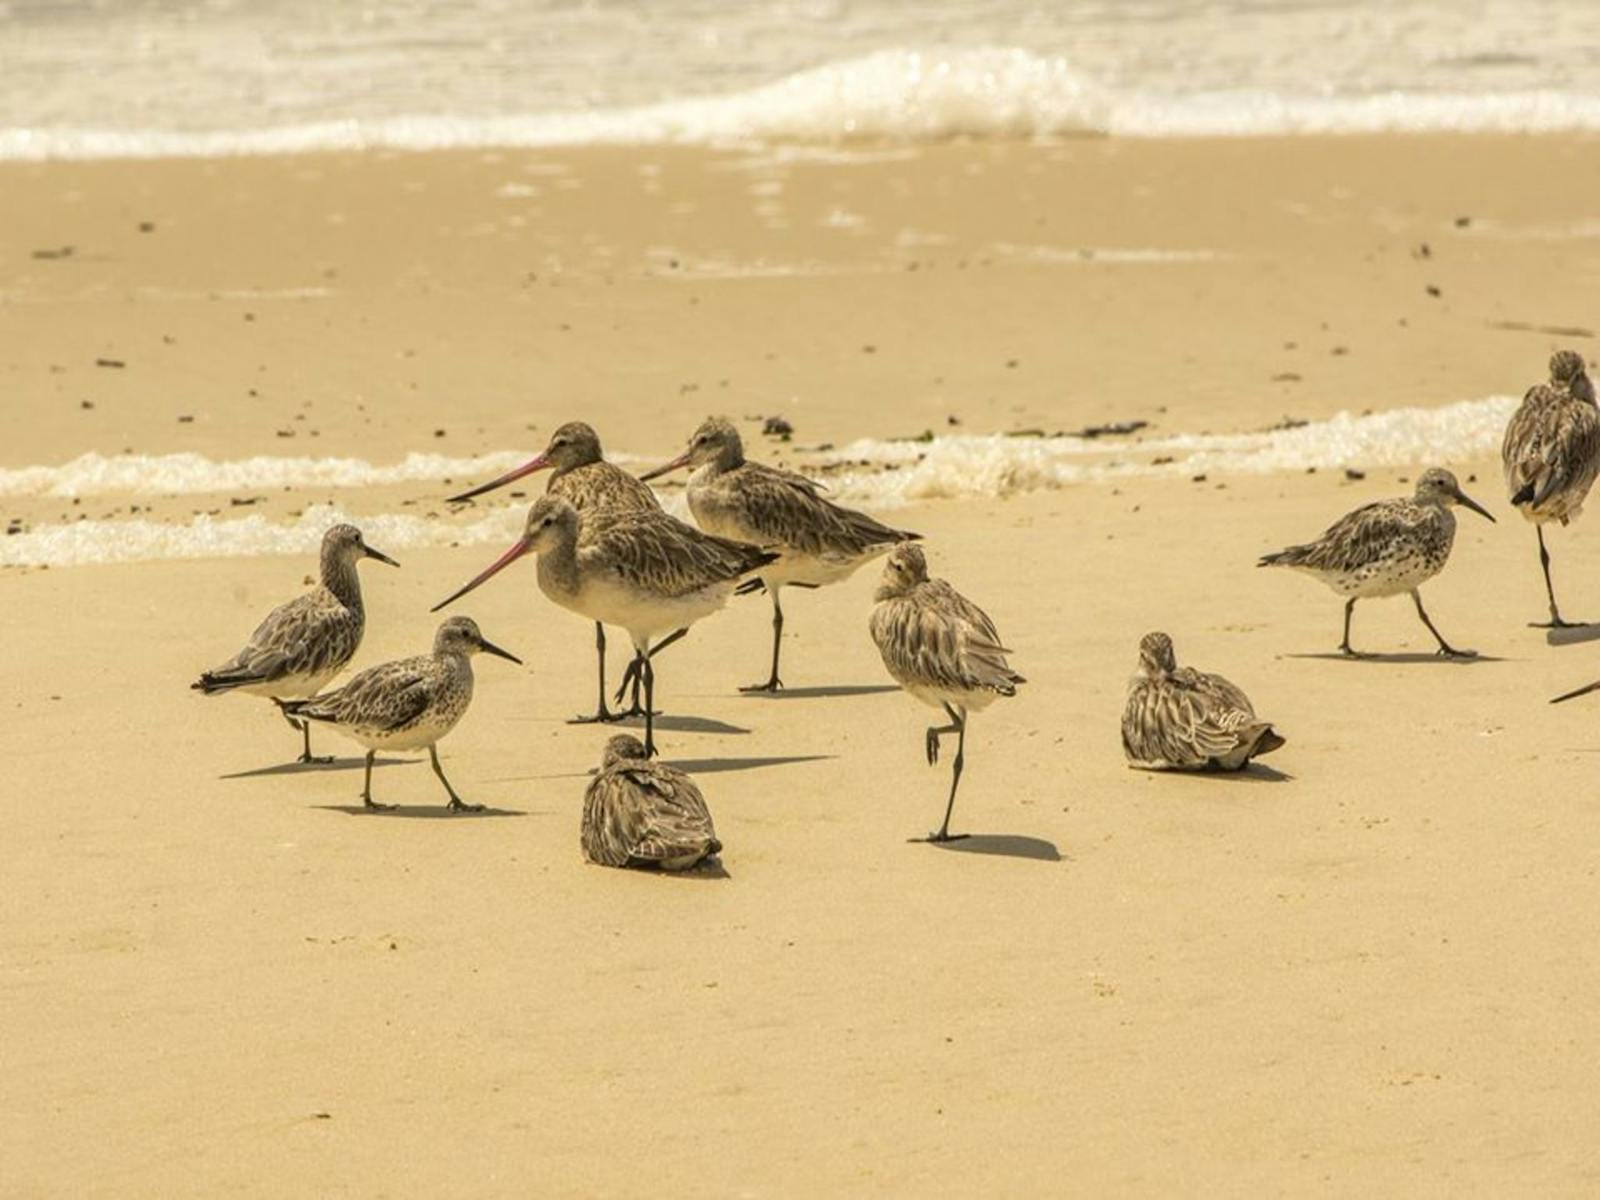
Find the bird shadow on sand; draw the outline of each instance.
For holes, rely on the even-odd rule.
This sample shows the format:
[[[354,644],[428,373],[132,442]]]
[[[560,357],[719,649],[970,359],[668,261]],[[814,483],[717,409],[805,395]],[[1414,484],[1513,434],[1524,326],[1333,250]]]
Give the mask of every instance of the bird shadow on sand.
[[[690,759],[663,759],[662,763],[689,774],[701,774],[747,770],[759,768],[833,759],[835,755],[799,755],[795,756],[771,756],[725,757]]]
[[[688,870],[670,871],[654,866],[624,868],[633,873],[675,879],[709,881],[727,880],[733,877],[723,864],[719,856],[701,862]]]
[[[1009,857],[1047,862],[1060,862],[1064,858],[1054,843],[1045,839],[1024,835],[974,833],[956,840],[941,842],[926,842],[913,839],[914,844],[926,845],[943,852]]]
[[[457,821],[470,821],[476,819],[507,817],[519,817],[529,815],[524,811],[487,807],[481,811],[453,811],[445,806],[401,806],[391,809],[370,809],[363,804],[326,805],[313,805],[308,807],[355,816],[369,816],[375,818],[446,819]]]
[[[1294,776],[1265,764],[1253,761],[1242,769],[1238,770],[1212,769],[1181,772],[1185,777],[1202,780],[1216,781],[1219,785],[1231,782],[1260,783],[1275,783],[1290,782],[1294,780]]]
[[[660,714],[654,718],[654,729],[663,731],[734,735],[745,735],[751,733],[750,729],[711,718],[683,715]],[[643,717],[631,717],[609,724],[612,729],[643,730],[645,724]]]
[[[1559,628],[1548,628],[1544,626],[1532,626],[1536,628],[1546,628],[1545,640],[1547,645],[1556,647],[1588,643],[1600,639],[1600,624],[1583,623]]]
[[[1476,654],[1470,657],[1451,657],[1432,652],[1362,653],[1352,656],[1337,651],[1288,654],[1283,657],[1305,660],[1316,660],[1368,664],[1388,664],[1392,665],[1433,663],[1452,666],[1467,666],[1483,663],[1497,663],[1508,661],[1501,657],[1485,654]]]
[[[768,700],[833,698],[889,693],[900,690],[897,685],[879,684],[858,684],[786,688],[773,692],[741,692],[744,698]]]
[[[366,765],[363,757],[336,759],[332,762],[303,763],[295,761],[257,768],[219,776],[220,781],[308,773],[359,771]],[[422,761],[396,758],[378,758],[373,763],[374,767],[416,765]]]

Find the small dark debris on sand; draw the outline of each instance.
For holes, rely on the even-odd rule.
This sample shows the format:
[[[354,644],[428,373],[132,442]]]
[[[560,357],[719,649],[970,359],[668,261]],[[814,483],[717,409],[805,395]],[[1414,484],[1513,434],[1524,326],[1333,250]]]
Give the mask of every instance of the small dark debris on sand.
[[[125,368],[126,362],[123,360],[107,358],[102,357],[95,360],[95,366],[102,368],[121,369]]]
[[[1068,433],[1066,435],[1090,440],[1104,436],[1123,436],[1137,432],[1148,427],[1150,422],[1140,419],[1129,420],[1085,427]]]
[[[1275,432],[1291,430],[1303,427],[1309,424],[1308,420],[1286,416],[1278,422],[1266,428],[1263,432]]]
[[[1442,295],[1441,289],[1434,284],[1428,284],[1425,289],[1426,292],[1429,296],[1437,298]]]
[[[230,497],[230,505],[234,507],[240,507],[251,506],[265,501],[265,496]]]
[[[787,419],[780,415],[768,416],[763,423],[762,434],[766,436],[777,436],[787,438],[793,434],[794,430],[792,425]]]
[[[32,251],[32,258],[39,260],[57,260],[69,258],[75,253],[75,248],[69,244],[58,248],[50,249],[39,249]]]
[[[1271,381],[1276,382],[1298,382],[1302,381],[1302,376],[1295,372],[1282,372],[1271,376]]]
[[[1470,226],[1472,219],[1470,216],[1457,216],[1454,221],[1455,228],[1466,228]]]
[[[1024,429],[1007,431],[1005,436],[1012,438],[1042,438],[1047,436],[1045,432],[1042,428],[1028,428]]]
[[[195,418],[191,415],[180,415],[176,418],[178,423],[182,423],[189,424],[193,423]]]
[[[1346,468],[1344,474],[1346,479],[1350,481],[1359,481],[1366,478],[1366,472],[1355,468]]]
[[[140,233],[153,233],[156,227],[154,222],[146,220],[139,222],[137,228]]]
[[[93,410],[95,406],[94,402],[90,400],[82,400],[80,403],[80,409],[85,410]]]
[[[1517,332],[1531,332],[1560,337],[1571,337],[1592,338],[1596,336],[1595,331],[1584,327],[1538,324],[1507,320],[1486,322],[1486,327],[1498,330]]]
[[[1207,480],[1207,474],[1198,474],[1191,477],[1191,482],[1201,483]]]

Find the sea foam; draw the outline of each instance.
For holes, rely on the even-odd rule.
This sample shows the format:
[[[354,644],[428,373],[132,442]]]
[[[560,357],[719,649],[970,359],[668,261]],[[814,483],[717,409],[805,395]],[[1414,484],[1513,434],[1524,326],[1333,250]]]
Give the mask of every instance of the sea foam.
[[[917,440],[863,439],[826,452],[800,451],[793,464],[824,482],[832,499],[878,511],[948,499],[1002,498],[1032,491],[1137,477],[1258,474],[1315,469],[1398,467],[1459,464],[1493,454],[1517,397],[1497,396],[1430,408],[1414,407],[1360,415],[1347,413],[1290,428],[1235,434],[1180,433],[1139,439],[966,435]],[[520,529],[527,507],[525,502],[491,508],[473,507],[444,518],[385,512],[351,517],[345,505],[312,505],[288,523],[256,513],[238,517],[199,516],[178,525],[140,518],[41,524],[0,539],[0,565],[76,565],[146,560],[311,552],[329,523],[354,519],[386,551],[452,544],[508,543]],[[196,493],[256,486],[361,486],[482,476],[525,460],[523,453],[509,451],[468,460],[413,453],[396,464],[380,465],[354,459],[262,458],[219,463],[194,455],[105,457],[85,469],[83,458],[62,466],[0,471],[0,495],[59,495]],[[667,511],[687,518],[683,491],[664,492]],[[636,456],[619,455],[617,462],[640,462]]]
[[[250,155],[381,148],[417,151],[482,147],[561,147],[594,144],[727,144],[885,142],[916,143],[958,138],[1051,137],[1092,134],[1146,137],[1185,137],[1428,132],[1544,132],[1600,129],[1600,95],[1560,90],[1476,91],[1389,90],[1367,94],[1302,94],[1265,90],[1148,91],[1102,83],[1065,56],[1000,45],[933,50],[893,47],[803,70],[750,89],[629,106],[469,115],[427,113],[350,117],[275,126],[186,130],[59,125],[0,128],[0,159],[115,158]]]

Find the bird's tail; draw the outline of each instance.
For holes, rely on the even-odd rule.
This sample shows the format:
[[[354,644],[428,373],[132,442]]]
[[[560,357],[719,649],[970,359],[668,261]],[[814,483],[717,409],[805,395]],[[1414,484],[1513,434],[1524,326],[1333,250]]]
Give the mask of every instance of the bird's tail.
[[[257,675],[223,671],[210,671],[202,673],[198,680],[190,685],[192,690],[198,690],[207,695],[220,694],[239,687],[265,682],[264,677]]]
[[[1257,563],[1257,567],[1276,566],[1296,566],[1302,560],[1306,547],[1300,546],[1292,546],[1287,548],[1261,556]]]
[[[1269,723],[1260,723],[1249,727],[1244,732],[1242,740],[1251,747],[1249,757],[1258,757],[1280,748],[1286,744],[1286,739],[1277,733]]]

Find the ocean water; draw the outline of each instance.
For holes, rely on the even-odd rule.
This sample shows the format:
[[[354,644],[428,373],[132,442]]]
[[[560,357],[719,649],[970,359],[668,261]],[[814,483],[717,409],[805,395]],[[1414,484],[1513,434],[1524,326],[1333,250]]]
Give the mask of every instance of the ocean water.
[[[1590,0],[747,0],[211,0],[0,0],[0,159],[257,153],[339,147],[541,146],[607,142],[741,143],[1103,134],[1118,136],[1262,135],[1307,132],[1600,129],[1600,3]]]
[[[880,512],[911,504],[966,498],[1000,498],[1080,483],[1153,476],[1222,478],[1231,475],[1326,469],[1424,466],[1480,458],[1496,449],[1517,397],[1499,396],[1435,407],[1404,408],[1363,415],[1344,414],[1290,428],[1238,434],[1160,434],[1136,440],[1074,437],[948,436],[925,441],[862,440],[827,451],[797,451],[792,464],[825,483],[832,498]],[[329,523],[353,519],[387,550],[451,544],[509,543],[520,530],[528,502],[497,505],[493,500],[448,516],[369,512],[350,518],[353,506],[314,504],[289,523],[254,514],[231,518],[205,516],[177,524],[137,518],[41,524],[0,539],[0,566],[68,566],[159,559],[313,552]],[[348,489],[356,498],[364,487],[486,477],[525,460],[526,452],[505,450],[470,460],[414,453],[391,465],[346,458],[265,457],[219,462],[195,454],[106,456],[90,453],[60,465],[0,470],[0,496],[88,497],[212,494],[268,486]],[[667,509],[687,518],[681,490],[663,494]],[[612,460],[638,469],[658,461],[620,453]]]

